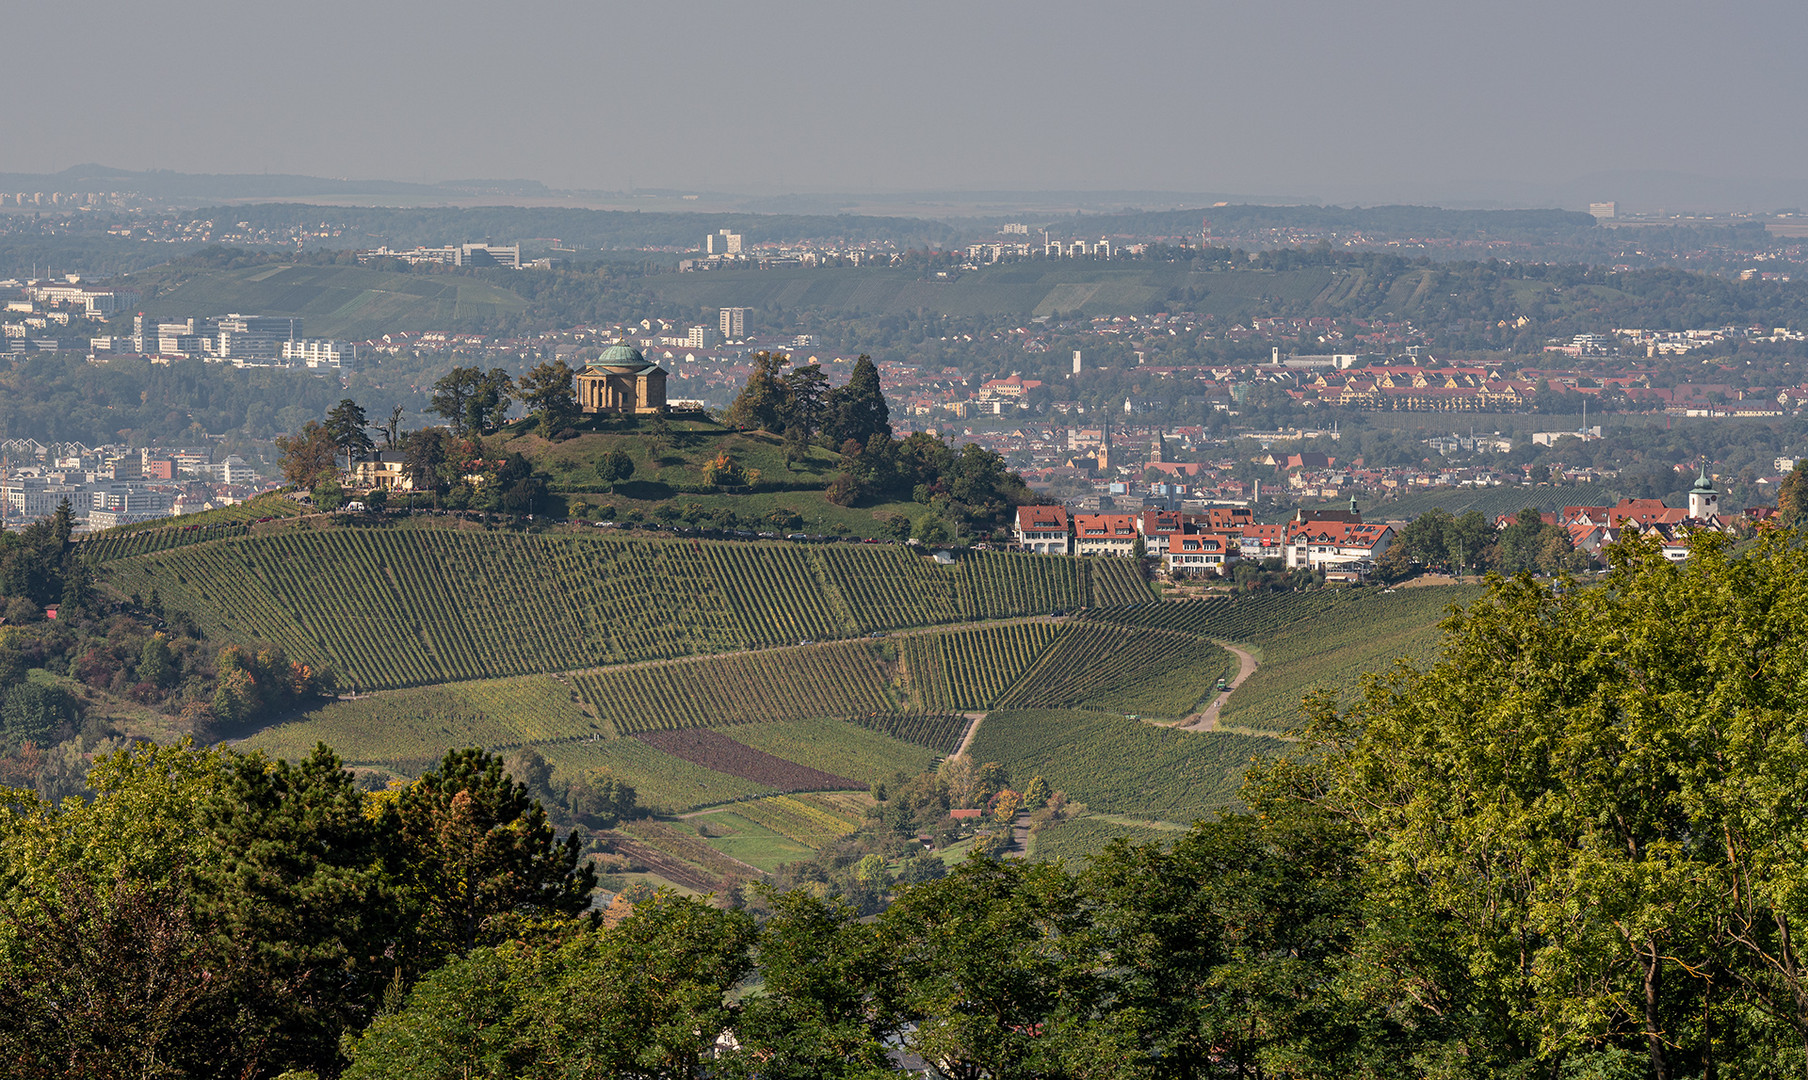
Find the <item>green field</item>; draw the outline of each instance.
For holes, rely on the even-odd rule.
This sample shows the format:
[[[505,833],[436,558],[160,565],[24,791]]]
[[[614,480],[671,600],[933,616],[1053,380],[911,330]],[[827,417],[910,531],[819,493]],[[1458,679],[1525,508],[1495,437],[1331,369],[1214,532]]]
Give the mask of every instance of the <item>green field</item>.
[[[870,785],[881,782],[901,771],[911,775],[929,769],[937,756],[934,750],[856,725],[831,719],[819,718],[742,726],[730,729],[725,733],[748,747]]]
[[[698,766],[654,748],[635,738],[546,743],[534,746],[555,769],[555,778],[571,776],[588,769],[602,769],[628,780],[637,790],[641,804],[657,811],[674,813],[774,793],[765,785]]]
[[[703,837],[709,844],[730,857],[769,872],[777,869],[779,865],[808,858],[815,854],[816,849],[756,822],[743,814],[724,811],[690,820],[698,829],[707,829],[709,834]],[[758,806],[758,801],[740,804],[745,807]]]
[[[1221,732],[1191,733],[1097,712],[1066,710],[1007,710],[990,713],[980,726],[970,752],[974,761],[1000,761],[1018,784],[1040,774],[1051,787],[1096,810],[1187,823],[1235,802],[1242,771],[1253,758],[1284,752],[1286,744],[1278,739]]]
[[[855,831],[860,823],[860,816],[817,796],[798,794],[778,796],[736,804],[735,813],[794,842],[818,849]]]
[[[438,329],[519,315],[527,303],[514,292],[466,275],[403,273],[348,266],[255,266],[198,273],[142,302],[148,316],[181,318],[196,312],[256,312],[263,315],[302,316],[309,337],[365,338],[398,331]]]

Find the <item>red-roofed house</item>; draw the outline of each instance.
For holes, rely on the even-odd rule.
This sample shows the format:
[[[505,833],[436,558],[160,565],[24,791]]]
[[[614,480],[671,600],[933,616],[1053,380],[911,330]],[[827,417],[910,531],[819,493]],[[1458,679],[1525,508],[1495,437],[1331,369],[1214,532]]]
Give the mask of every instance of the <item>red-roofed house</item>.
[[[1074,554],[1107,554],[1129,556],[1133,554],[1135,543],[1139,536],[1136,514],[1090,514],[1082,513],[1074,515]]]
[[[1390,524],[1364,524],[1359,522],[1321,521],[1296,521],[1288,524],[1286,538],[1286,563],[1289,568],[1307,567],[1315,569],[1330,569],[1379,558],[1392,541],[1394,534]]]
[[[1210,507],[1201,512],[1188,515],[1188,520],[1194,524],[1207,529],[1216,531],[1235,530],[1252,523],[1254,517],[1249,507]]]
[[[1619,503],[1608,509],[1607,525],[1618,528],[1629,521],[1636,525],[1667,520],[1666,516],[1672,509],[1664,505],[1661,499],[1624,499]]]
[[[1169,535],[1163,557],[1170,575],[1177,572],[1217,570],[1240,556],[1240,539],[1232,534],[1216,533],[1186,534]]]
[[[1240,557],[1248,559],[1280,558],[1284,556],[1286,541],[1285,531],[1287,526],[1283,524],[1246,524],[1240,528]]]
[[[1071,551],[1070,523],[1067,509],[1061,506],[1026,506],[1018,507],[1015,531],[1017,544],[1024,551],[1040,553],[1067,554]]]
[[[1146,510],[1138,516],[1138,528],[1145,539],[1147,549],[1152,552],[1159,552],[1165,549],[1167,537],[1184,532],[1187,524],[1183,515],[1177,511],[1154,511]]]

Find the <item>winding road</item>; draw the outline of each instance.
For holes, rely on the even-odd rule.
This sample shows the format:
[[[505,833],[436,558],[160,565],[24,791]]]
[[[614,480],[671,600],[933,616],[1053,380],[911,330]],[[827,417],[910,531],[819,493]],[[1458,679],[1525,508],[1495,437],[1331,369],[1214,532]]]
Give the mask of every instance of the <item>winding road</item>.
[[[1239,662],[1239,670],[1229,683],[1227,689],[1217,694],[1205,709],[1182,720],[1177,726],[1184,730],[1202,732],[1214,730],[1223,705],[1231,693],[1253,674],[1259,665],[1251,653],[1235,645],[1220,641],[1218,644],[1236,656]]]

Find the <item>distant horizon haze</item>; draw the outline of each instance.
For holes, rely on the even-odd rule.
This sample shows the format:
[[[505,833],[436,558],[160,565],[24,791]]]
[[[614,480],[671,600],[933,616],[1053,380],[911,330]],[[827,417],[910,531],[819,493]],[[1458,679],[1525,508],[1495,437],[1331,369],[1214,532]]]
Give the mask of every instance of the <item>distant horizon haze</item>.
[[[100,0],[72,20],[67,9],[33,5],[6,17],[19,48],[8,61],[9,108],[0,123],[0,173],[52,173],[89,161],[131,170],[350,177],[424,183],[471,177],[528,178],[560,190],[847,194],[1046,192],[1246,193],[1253,201],[1579,207],[1609,199],[1636,210],[1772,210],[1808,202],[1808,152],[1800,110],[1808,74],[1791,49],[1808,28],[1808,6],[1761,0],[1716,8],[1667,0],[1641,4],[1537,1],[1485,9],[1402,0],[1356,5],[1311,0],[1264,7],[1151,1],[1105,10],[1067,0],[863,8],[803,0],[777,4],[588,5],[559,0],[523,7],[330,0],[287,9],[182,0],[147,6]]]

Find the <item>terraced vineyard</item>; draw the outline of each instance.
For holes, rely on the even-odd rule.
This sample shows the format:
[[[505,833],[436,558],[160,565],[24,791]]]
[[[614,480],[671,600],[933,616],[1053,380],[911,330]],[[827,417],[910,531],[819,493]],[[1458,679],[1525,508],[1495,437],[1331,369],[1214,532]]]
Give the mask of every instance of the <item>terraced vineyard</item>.
[[[839,544],[810,550],[821,579],[836,588],[855,625],[866,632],[956,622],[961,618],[954,575],[905,547],[885,545],[855,546]]]
[[[850,722],[906,742],[929,748],[945,756],[953,754],[958,747],[970,720],[961,714],[876,712],[849,716]]]
[[[710,770],[665,753],[633,737],[592,741],[571,741],[536,744],[535,748],[554,768],[556,777],[567,778],[588,769],[603,769],[628,780],[637,789],[641,804],[659,812],[683,812],[700,807],[776,793],[772,789],[751,781]]]
[[[300,517],[305,511],[300,504],[280,496],[263,496],[247,502],[194,514],[120,526],[90,535],[80,541],[77,550],[86,561],[98,563],[212,540],[248,535],[250,524],[267,520]]]
[[[1047,621],[909,637],[900,642],[902,654],[916,700],[928,710],[978,710],[987,708],[1056,640],[1057,626]]]
[[[1218,635],[1230,605],[1255,601],[1236,601],[1226,597],[1213,597],[1206,599],[1185,600],[1124,607],[1091,608],[1076,614],[1081,620],[1144,628],[1171,630],[1203,636]]]
[[[297,527],[269,534],[208,541],[107,561],[102,572],[123,593],[161,592],[166,604],[194,615],[210,635],[224,640],[280,643],[292,658],[336,670],[344,684],[364,690],[423,685],[713,653],[986,617],[1033,614],[1094,603],[1148,603],[1154,598],[1128,561],[974,552],[950,570],[897,545],[816,547],[569,535],[539,536],[424,528]]]
[[[1234,660],[1224,649],[1197,637],[1166,631],[1118,627],[1077,621],[1062,628],[1055,641],[996,702],[1003,708],[1106,708],[1112,711],[1170,717],[1185,716],[1221,677],[1234,671]]]
[[[691,729],[676,731],[642,732],[635,737],[671,755],[715,771],[742,778],[779,791],[842,790],[866,787],[861,782],[806,766],[750,747],[718,732],[705,729]]]
[[[1204,636],[1241,641],[1257,641],[1284,628],[1320,616],[1349,596],[1361,596],[1361,590],[1321,589],[1300,592],[1256,593],[1221,599],[1178,601],[1155,605],[1091,609],[1081,616],[1087,620],[1118,625],[1173,629]]]
[[[842,716],[887,709],[887,677],[867,642],[849,642],[688,660],[664,664],[580,673],[572,677],[581,695],[620,732],[628,733],[822,716]]]
[[[836,719],[816,718],[781,722],[753,724],[732,728],[732,736],[740,743],[769,754],[854,780],[866,786],[885,781],[901,771],[911,775],[929,769],[938,755],[934,750]]]
[[[857,631],[837,593],[826,588],[808,549],[789,545],[705,544],[696,541],[691,548],[707,559],[714,572],[712,583],[725,593],[733,610],[740,615],[746,646],[790,644],[800,641],[845,637]]]
[[[1346,695],[1356,690],[1364,673],[1385,670],[1398,658],[1429,659],[1442,636],[1438,628],[1450,605],[1469,603],[1481,595],[1480,586],[1437,586],[1397,590],[1393,595],[1370,589],[1348,594],[1314,618],[1295,621],[1259,639],[1263,649],[1262,666],[1228,700],[1220,717],[1221,725],[1279,732],[1298,727],[1300,701],[1310,692],[1323,689]]]
[[[1091,606],[1151,603],[1156,599],[1130,558],[1074,558],[1031,554],[975,551],[964,555],[953,570],[962,613],[967,619],[991,619],[1044,614],[1057,610],[1074,610]]]

